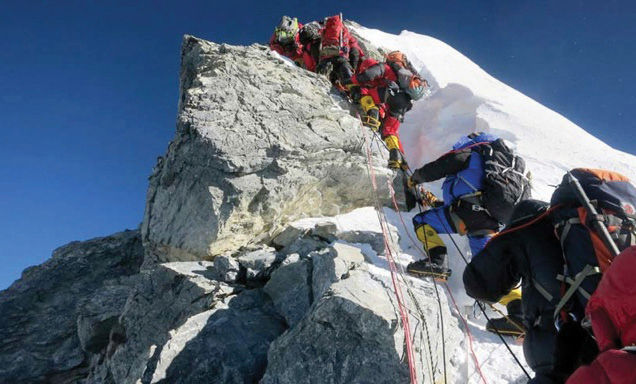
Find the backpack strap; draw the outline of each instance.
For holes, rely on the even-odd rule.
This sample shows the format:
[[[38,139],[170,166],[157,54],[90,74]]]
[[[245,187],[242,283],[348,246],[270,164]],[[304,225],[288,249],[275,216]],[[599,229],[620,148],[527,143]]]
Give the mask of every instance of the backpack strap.
[[[560,222],[554,225],[557,230],[562,227],[563,227],[562,231],[560,236],[558,236],[561,244],[562,249],[564,247],[564,243],[571,228],[573,224],[582,224],[582,223],[579,217],[572,217],[572,218]]]
[[[560,312],[573,295],[578,291],[587,299],[589,299],[591,295],[580,286],[584,280],[587,277],[602,273],[598,266],[593,266],[588,264],[584,267],[582,271],[577,274],[574,279],[569,278],[562,275],[557,275],[557,280],[570,284],[570,286],[564,294],[559,302],[556,306],[554,312],[554,318],[557,318]]]
[[[532,282],[536,290],[549,302],[553,302],[554,298],[555,297],[551,295],[537,280],[533,278]]]

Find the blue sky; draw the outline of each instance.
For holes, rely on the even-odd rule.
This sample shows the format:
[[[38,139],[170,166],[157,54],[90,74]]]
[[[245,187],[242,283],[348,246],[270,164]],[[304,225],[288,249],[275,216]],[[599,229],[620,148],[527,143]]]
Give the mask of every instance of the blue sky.
[[[148,176],[157,157],[164,153],[174,131],[178,94],[179,49],[182,35],[188,33],[214,41],[241,44],[267,41],[281,14],[297,15],[302,22],[341,12],[362,24],[394,33],[406,29],[440,38],[466,55],[491,74],[560,113],[616,148],[636,154],[636,73],[633,68],[636,57],[636,5],[629,1],[443,1],[372,2],[368,1],[288,1],[283,4],[266,1],[129,1],[7,1],[0,2],[0,174],[0,234],[0,289],[7,287],[25,267],[45,261],[53,249],[74,240],[83,240],[138,226],[142,219]]]

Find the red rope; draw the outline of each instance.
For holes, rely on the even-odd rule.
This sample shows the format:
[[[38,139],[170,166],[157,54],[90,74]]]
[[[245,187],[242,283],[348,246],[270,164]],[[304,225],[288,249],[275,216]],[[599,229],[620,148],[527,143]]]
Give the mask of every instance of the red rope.
[[[382,216],[381,207],[379,203],[377,183],[373,166],[370,146],[366,130],[362,124],[361,125],[364,135],[368,166],[372,184],[376,199],[376,209],[378,216],[384,239],[385,251],[390,268],[392,282],[398,304],[401,320],[404,330],[404,335],[405,339],[411,384],[417,384],[417,380],[414,355],[409,322],[408,315],[404,302],[403,294],[396,278],[397,270],[389,242],[388,237],[388,225]]]
[[[479,362],[473,347],[473,337],[468,326],[468,324],[461,314],[461,313],[453,295],[447,283],[443,283],[448,292],[452,300],[454,306],[458,314],[464,325],[465,330],[469,340],[469,345],[474,362],[477,370],[483,382],[487,384],[487,382],[484,376]],[[393,204],[395,209],[411,243],[413,247],[420,251],[425,258],[429,258],[424,252],[417,244],[413,239],[403,219],[403,217],[396,200],[395,196],[395,192],[391,184],[389,182],[389,188]]]

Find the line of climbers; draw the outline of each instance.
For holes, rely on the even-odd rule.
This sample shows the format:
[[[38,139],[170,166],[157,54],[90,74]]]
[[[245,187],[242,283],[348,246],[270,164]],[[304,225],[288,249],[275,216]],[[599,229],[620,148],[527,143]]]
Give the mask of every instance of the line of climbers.
[[[428,92],[428,83],[421,78],[403,53],[394,51],[387,54],[383,63],[366,56],[358,42],[345,25],[341,15],[326,17],[322,22],[314,21],[304,25],[295,18],[283,16],[270,40],[271,49],[289,58],[301,67],[327,76],[334,86],[347,95],[353,102],[361,107],[363,124],[379,132],[389,150],[389,167],[395,169],[407,169],[403,148],[399,138],[399,127],[404,118],[405,113],[411,109],[413,101],[420,99]]]
[[[445,281],[453,272],[448,268],[447,249],[439,234],[467,235],[472,257],[464,270],[463,281],[467,294],[480,301],[507,306],[507,316],[489,320],[486,326],[490,332],[523,337],[526,361],[536,374],[530,383],[636,383],[636,268],[636,189],[627,178],[615,172],[579,168],[567,173],[553,194],[550,203],[530,199],[530,176],[523,159],[515,154],[503,140],[491,134],[478,132],[460,138],[448,153],[412,172],[406,183],[406,195],[417,196],[417,203],[426,210],[414,216],[412,226],[428,258],[408,264],[407,271],[411,274]],[[428,85],[400,51],[390,52],[382,63],[367,57],[338,15],[304,25],[285,15],[276,29],[270,43],[271,48],[306,69],[324,74],[364,112],[363,123],[380,133],[389,150],[389,167],[409,173],[398,134],[399,124],[414,102],[427,93]],[[443,178],[442,201],[420,185]]]

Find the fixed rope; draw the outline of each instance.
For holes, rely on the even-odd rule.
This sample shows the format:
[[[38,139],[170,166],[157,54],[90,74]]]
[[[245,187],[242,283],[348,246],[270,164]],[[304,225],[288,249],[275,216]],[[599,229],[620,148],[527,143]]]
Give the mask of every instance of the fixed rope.
[[[457,313],[464,324],[464,328],[467,334],[469,341],[469,345],[474,363],[479,374],[484,383],[487,383],[482,371],[480,364],[473,347],[473,338],[467,323],[463,317],[458,307],[450,289],[446,283],[443,283],[450,294]],[[393,204],[406,233],[413,247],[422,253],[425,258],[428,258],[428,256],[412,237],[405,223],[400,209],[395,198],[395,193],[391,184],[389,187],[390,188]],[[443,324],[441,301],[437,285],[437,281],[433,279],[434,286],[440,314],[442,340],[445,340]],[[446,383],[445,351],[445,343],[442,343],[442,350],[444,357],[444,378]]]
[[[498,329],[494,328],[495,332],[503,343],[517,364],[529,380],[531,377],[516,355],[512,350]],[[453,237],[449,233],[449,237],[451,240],[454,246],[458,252],[467,266],[469,262],[456,242]],[[477,301],[478,306],[480,310],[485,317],[488,322],[490,319],[486,312],[485,308],[481,302]],[[445,231],[449,232],[449,230],[439,216],[439,212],[436,212],[440,221],[444,227]]]
[[[375,196],[376,206],[376,210],[383,235],[385,250],[390,269],[392,282],[398,304],[405,340],[410,379],[411,384],[417,384],[417,379],[409,321],[408,315],[401,289],[397,280],[397,270],[390,245],[388,239],[388,227],[380,212],[382,208],[379,202],[377,183],[373,166],[372,161],[371,149],[366,130],[362,124],[360,124],[363,131],[365,142],[365,146],[367,154],[367,164],[370,177]],[[358,119],[360,120],[359,114]]]

